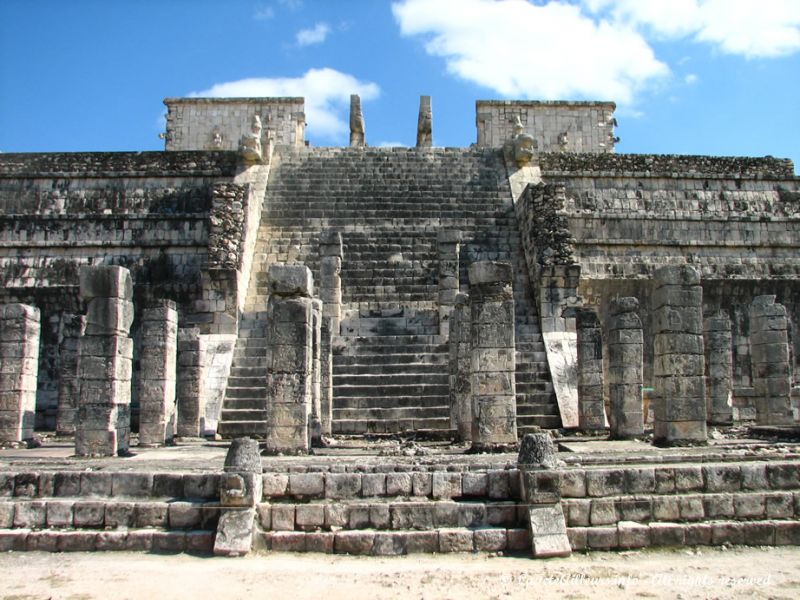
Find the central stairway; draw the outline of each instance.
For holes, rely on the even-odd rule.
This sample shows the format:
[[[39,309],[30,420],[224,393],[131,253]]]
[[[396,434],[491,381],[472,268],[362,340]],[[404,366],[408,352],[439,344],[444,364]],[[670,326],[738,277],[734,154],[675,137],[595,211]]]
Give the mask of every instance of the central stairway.
[[[480,260],[509,261],[514,266],[517,354],[517,394],[520,434],[532,426],[557,427],[561,424],[551,382],[501,152],[489,149],[327,148],[278,147],[269,177],[244,313],[220,426],[222,436],[256,435],[267,403],[256,379],[263,376],[263,323],[259,322],[268,298],[266,274],[270,263],[303,263],[312,270],[315,283],[319,283],[319,237],[325,229],[341,232],[344,248],[342,267],[342,324],[333,341],[334,399],[333,431],[337,434],[443,432],[450,430],[447,379],[447,342],[441,338],[437,305],[439,262],[437,235],[444,231],[457,231],[460,237],[460,289],[468,290],[467,265]]]

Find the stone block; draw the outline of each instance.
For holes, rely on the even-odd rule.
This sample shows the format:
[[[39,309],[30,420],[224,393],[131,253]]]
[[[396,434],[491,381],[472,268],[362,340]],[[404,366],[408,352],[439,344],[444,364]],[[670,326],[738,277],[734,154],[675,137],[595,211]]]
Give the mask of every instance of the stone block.
[[[704,511],[707,519],[724,519],[733,518],[735,514],[732,494],[707,494],[703,497],[704,507]]]
[[[473,531],[466,529],[439,529],[439,551],[443,553],[472,552],[474,548],[473,539]]]
[[[80,269],[79,278],[80,291],[81,297],[87,300],[95,298],[117,298],[125,300],[133,300],[133,284],[129,269],[118,266],[87,266]]]
[[[652,468],[633,468],[624,470],[625,486],[626,491],[631,494],[648,493],[653,493],[655,490],[655,470]]]
[[[374,542],[372,549],[372,554],[379,556],[396,556],[406,554],[407,550],[407,534],[404,532],[380,532],[375,533]]]
[[[165,502],[154,502],[137,502],[135,506],[134,523],[137,528],[162,528],[167,526],[169,521],[169,504]]]
[[[362,475],[359,473],[328,473],[325,478],[325,497],[329,499],[339,499],[354,498],[359,496],[361,492],[361,479]]]
[[[501,527],[496,529],[479,529],[474,531],[474,537],[473,541],[475,550],[479,552],[499,552],[505,550],[507,546],[507,539],[506,530]]]
[[[106,529],[128,528],[134,525],[135,519],[135,513],[136,505],[131,502],[121,502],[116,500],[106,504],[105,516],[104,520]]]
[[[711,545],[712,541],[712,528],[710,524],[704,523],[699,523],[697,524],[690,524],[685,527],[685,544],[688,546],[707,545]]]
[[[119,472],[112,475],[112,488],[111,493],[113,496],[136,497],[150,497],[153,485],[153,473],[135,473]]]
[[[391,512],[388,504],[374,504],[369,506],[369,526],[375,529],[388,529],[391,525]]]
[[[334,552],[334,546],[335,534],[328,532],[313,532],[305,534],[305,548],[306,552],[312,552],[330,554]]]
[[[293,531],[295,528],[295,504],[273,504],[271,507],[271,519],[272,529],[275,531]]]
[[[455,472],[455,473],[443,471],[436,471],[432,473],[432,489],[431,494],[434,499],[443,499],[458,498],[462,496],[461,480],[462,478],[461,473]]]
[[[289,481],[289,475],[282,473],[264,473],[262,477],[263,494],[264,498],[277,498],[285,496],[287,493]]]
[[[329,504],[325,505],[325,527],[328,529],[334,529],[347,527],[349,523],[349,506],[340,502],[335,504]]]
[[[620,521],[617,526],[619,543],[620,549],[633,549],[649,547],[651,545],[650,532],[648,525],[644,525],[640,523],[628,521]]]
[[[169,526],[173,529],[195,529],[200,527],[202,520],[202,505],[197,503],[189,502],[174,502],[169,504],[168,514]]]
[[[282,296],[300,296],[309,297],[313,295],[313,283],[311,271],[304,265],[298,265],[273,264],[269,266],[268,274],[268,278],[270,293]]]
[[[366,497],[385,496],[387,492],[387,473],[366,473],[362,475],[362,485],[361,496]]]
[[[439,544],[437,531],[410,531],[403,534],[406,539],[406,553],[411,554],[419,553],[432,554],[438,552]]]
[[[75,528],[103,528],[105,520],[105,502],[83,501],[76,501],[73,507],[73,523]]]
[[[788,489],[795,489],[800,488],[800,464],[793,463],[777,464],[768,464],[766,467],[767,477],[770,488],[775,490]]]
[[[618,520],[614,501],[609,499],[596,499],[591,501],[590,518],[590,524],[594,526],[616,524]]]
[[[340,554],[363,555],[368,555],[372,553],[373,546],[376,534],[374,532],[356,531],[340,531],[335,534],[334,546],[335,552]]]
[[[290,473],[288,476],[288,494],[296,498],[320,498],[324,496],[325,492],[325,474],[320,472],[318,473],[313,472],[311,473]],[[274,494],[270,493],[270,496],[283,494]]]
[[[624,471],[620,469],[600,469],[586,471],[586,479],[587,495],[591,497],[599,497],[616,495],[620,495],[624,493],[625,485],[625,478]]]
[[[794,504],[794,498],[792,493],[788,492],[778,492],[765,495],[764,499],[765,503],[765,510],[767,518],[774,519],[787,519],[795,517]]]
[[[304,531],[309,531],[322,528],[325,523],[325,506],[321,504],[301,504],[296,506],[295,513],[295,520],[297,528]]]
[[[87,307],[85,334],[89,336],[127,335],[134,320],[134,306],[132,301],[115,298],[98,297],[88,300]]]
[[[27,529],[39,529],[44,527],[46,523],[46,503],[42,501],[22,501],[15,504],[13,527]]]
[[[412,495],[413,486],[411,473],[387,473],[386,478],[386,492],[387,496],[408,496]]]
[[[510,283],[513,279],[513,272],[511,264],[504,262],[482,261],[478,261],[469,265],[468,273],[470,285],[474,285],[498,283]]]
[[[666,523],[658,522],[649,524],[651,542],[653,546],[683,546],[685,542],[685,528],[681,524],[675,523]]]
[[[592,527],[587,529],[587,547],[593,549],[610,549],[617,548],[619,544],[617,527]]]
[[[729,492],[741,489],[741,472],[738,465],[704,465],[702,469],[705,482],[705,488],[708,493]]]

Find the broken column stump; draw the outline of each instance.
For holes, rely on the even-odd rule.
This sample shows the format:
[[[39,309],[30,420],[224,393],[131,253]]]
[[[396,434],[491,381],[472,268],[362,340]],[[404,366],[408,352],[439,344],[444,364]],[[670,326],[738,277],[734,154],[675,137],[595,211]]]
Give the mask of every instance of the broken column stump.
[[[459,441],[470,441],[472,433],[471,380],[471,331],[469,298],[467,294],[460,293],[456,295],[454,308],[451,319],[449,346],[450,376],[450,411],[451,427],[457,431]]]
[[[220,502],[221,512],[214,544],[214,555],[237,556],[247,554],[252,548],[257,504],[262,498],[262,465],[257,441],[247,438],[238,438],[233,441],[226,456],[223,475],[220,484]]]
[[[480,261],[469,266],[471,317],[471,339],[472,451],[495,451],[517,442],[516,416],[514,303],[512,286],[513,274],[511,264],[502,262]]]
[[[571,555],[571,547],[567,534],[566,522],[561,504],[561,476],[558,466],[557,452],[548,432],[538,432],[525,435],[521,441],[518,461],[523,499],[527,505],[528,523],[533,555],[537,558],[542,558]]]
[[[156,446],[171,441],[175,434],[176,384],[178,317],[175,302],[165,299],[143,310],[141,318],[141,348],[139,352],[139,444],[143,446]]]
[[[654,274],[655,288],[653,295],[654,321],[654,382],[656,401],[654,409],[654,443],[665,445],[687,445],[707,442],[705,384],[704,378],[705,364],[703,339],[702,294],[699,271],[688,265],[660,267]]]
[[[310,447],[309,426],[312,409],[313,365],[313,287],[311,271],[303,264],[290,265],[275,264],[270,266],[268,273],[270,296],[268,303],[267,364],[266,388],[267,394],[265,441],[266,451],[273,454],[306,454]]]
[[[79,345],[79,372],[81,382],[75,436],[75,448],[77,456],[112,456],[128,452],[130,433],[130,412],[133,341],[128,335],[134,316],[132,279],[128,270],[118,266],[89,266],[80,270],[80,293],[87,306],[85,330]]]
[[[715,315],[708,317],[704,320],[704,343],[706,363],[707,423],[717,425],[731,425],[733,421],[732,399],[733,385],[732,334],[731,320],[725,311],[720,311]]]
[[[40,312],[37,307],[16,303],[0,305],[0,442],[19,442],[33,438],[34,434],[37,382],[39,359],[40,323]]]
[[[578,379],[577,383],[578,395],[579,428],[584,431],[594,431],[606,428],[603,385],[603,353],[602,334],[598,317],[595,310],[587,308],[580,308],[576,314],[578,370]]]
[[[641,321],[637,313],[639,303],[636,297],[624,297],[613,299],[610,309],[608,341],[609,359],[608,373],[610,412],[609,416],[610,434],[613,439],[630,439],[642,436],[644,432],[643,401],[642,396],[643,370],[643,335]]]
[[[754,387],[756,395],[756,419],[758,425],[785,426],[794,424],[791,402],[791,369],[787,319],[785,306],[775,302],[775,296],[763,295],[755,298],[751,304],[749,313],[751,354]]]

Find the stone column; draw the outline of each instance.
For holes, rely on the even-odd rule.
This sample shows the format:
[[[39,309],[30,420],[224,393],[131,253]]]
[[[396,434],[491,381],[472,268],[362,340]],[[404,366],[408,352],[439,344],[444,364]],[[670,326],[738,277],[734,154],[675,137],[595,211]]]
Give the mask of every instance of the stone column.
[[[654,409],[654,444],[679,445],[705,443],[707,439],[705,385],[704,377],[705,369],[703,340],[702,291],[699,272],[689,265],[660,267],[654,274],[655,286],[653,297],[654,321],[654,382],[656,402]]]
[[[75,437],[76,454],[80,456],[111,456],[128,453],[130,433],[130,412],[133,341],[128,335],[134,316],[132,279],[128,270],[118,266],[82,267],[80,274],[80,293],[87,306],[85,330],[79,345],[79,371],[81,383]]]
[[[350,147],[362,147],[366,146],[365,135],[365,124],[361,106],[361,101],[359,96],[354,94],[350,96]]]
[[[206,396],[205,389],[205,358],[206,354],[205,341],[198,328],[194,327],[178,328],[177,345],[177,357],[176,398],[177,411],[176,424],[176,434],[180,437],[202,437],[205,433],[205,425],[204,421]]]
[[[457,436],[460,441],[470,441],[472,433],[471,380],[471,331],[469,298],[467,294],[460,293],[456,295],[454,310],[452,314],[449,343],[450,357],[450,406],[451,427],[457,430]]]
[[[438,244],[439,271],[438,286],[439,332],[446,340],[449,335],[450,321],[456,295],[459,291],[459,266],[460,234],[456,231],[444,231],[439,233],[437,240]]]
[[[643,401],[642,396],[643,370],[643,335],[641,321],[637,313],[639,302],[635,297],[621,297],[612,301],[610,309],[608,341],[609,359],[608,375],[610,410],[609,420],[611,437],[617,439],[629,439],[644,435]]]
[[[261,502],[263,490],[262,467],[258,441],[247,438],[239,438],[233,441],[226,456],[223,473],[220,483],[220,502],[221,512],[214,544],[214,555],[239,556],[247,553],[252,549],[257,505]]]
[[[606,427],[603,386],[603,352],[602,335],[599,321],[595,310],[587,308],[581,308],[576,311],[577,343],[577,363],[578,367],[577,384],[579,403],[579,428],[584,431],[595,431]]]
[[[139,441],[139,446],[160,445],[173,439],[174,433],[171,427],[175,423],[174,416],[176,405],[176,376],[178,317],[175,302],[168,300],[163,300],[152,306],[143,310],[141,317],[141,345],[139,353]]]
[[[22,304],[15,303],[0,306],[0,442],[19,442],[33,438],[34,434],[40,334],[40,313],[38,308]]]
[[[756,419],[758,425],[783,426],[794,424],[791,402],[791,369],[788,339],[788,324],[785,306],[775,302],[775,296],[765,295],[756,297],[751,304],[749,313],[751,354],[754,387],[756,394]]]
[[[430,96],[420,96],[420,101],[418,121],[417,142],[416,144],[417,148],[428,148],[432,147],[432,105]]]
[[[341,316],[342,291],[341,284],[341,273],[343,250],[341,234],[335,231],[324,231],[320,237],[320,281],[319,296],[323,303],[322,312],[320,350],[320,416],[323,435],[332,436],[332,407],[333,387],[332,364],[332,346],[333,336],[338,335]]]
[[[56,420],[56,434],[61,435],[72,435],[75,431],[75,425],[80,386],[80,381],[78,377],[79,351],[80,338],[83,334],[85,327],[85,317],[81,315],[68,314],[64,313],[61,320],[61,341],[59,345],[58,382],[58,402]]]
[[[732,404],[733,377],[732,344],[732,332],[731,321],[727,313],[721,310],[719,313],[704,320],[704,342],[707,370],[706,384],[707,402],[707,417],[708,423],[718,425],[731,425],[733,421]]]
[[[312,334],[313,304],[311,297],[313,290],[311,271],[303,264],[292,265],[272,264],[268,273],[270,296],[268,304],[268,324],[267,375],[266,379],[267,395],[266,450],[271,453],[283,453],[290,454],[307,453],[309,449],[309,421],[311,413],[313,378],[313,338]]]
[[[517,441],[516,418],[514,304],[512,285],[513,273],[510,263],[479,261],[469,266],[471,313],[471,349],[472,443],[475,450],[492,450]]]
[[[312,368],[311,405],[310,426],[311,444],[319,447],[322,443],[321,398],[321,338],[322,302],[318,299],[312,299],[312,317],[311,330],[312,356]]]

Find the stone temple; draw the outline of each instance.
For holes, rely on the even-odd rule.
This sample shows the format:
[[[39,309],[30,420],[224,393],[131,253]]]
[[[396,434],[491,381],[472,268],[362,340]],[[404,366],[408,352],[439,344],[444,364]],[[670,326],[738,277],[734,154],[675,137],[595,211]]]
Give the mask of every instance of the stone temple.
[[[371,148],[359,97],[352,96],[349,147],[312,147],[306,142],[303,98],[168,98],[165,152],[0,154],[0,444],[0,549],[194,551],[238,555],[255,549],[380,554],[504,550],[554,557],[574,550],[731,543],[800,544],[800,374],[800,182],[789,159],[617,154],[613,102],[476,101],[476,142],[467,148],[434,148],[432,98],[421,96],[415,148]]]

